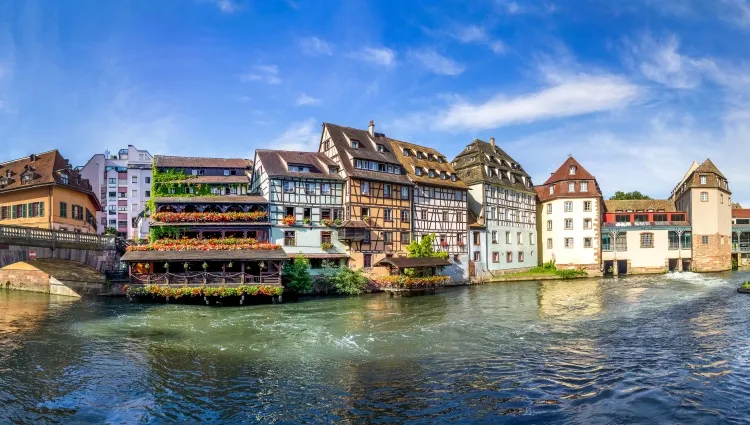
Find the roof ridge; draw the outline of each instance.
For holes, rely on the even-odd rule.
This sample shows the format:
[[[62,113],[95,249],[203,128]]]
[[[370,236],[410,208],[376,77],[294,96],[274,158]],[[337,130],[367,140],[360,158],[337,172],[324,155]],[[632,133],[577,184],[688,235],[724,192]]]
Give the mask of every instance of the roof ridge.
[[[48,154],[53,152],[57,152],[59,155],[59,150],[57,149],[53,149],[39,153],[32,153],[24,157],[22,157],[0,163],[0,166],[11,163],[19,161],[28,159],[31,154],[39,156]]]

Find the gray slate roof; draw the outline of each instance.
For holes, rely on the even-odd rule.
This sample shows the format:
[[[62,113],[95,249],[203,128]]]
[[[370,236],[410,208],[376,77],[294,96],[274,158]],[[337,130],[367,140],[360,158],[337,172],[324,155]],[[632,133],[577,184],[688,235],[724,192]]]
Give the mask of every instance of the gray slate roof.
[[[531,178],[517,161],[500,148],[479,139],[475,139],[456,157],[452,163],[459,177],[469,185],[484,182],[497,184],[520,191],[536,194]],[[494,167],[498,172],[498,176],[488,176],[486,166]],[[509,180],[507,173],[513,174],[515,178],[514,184]],[[528,181],[528,186],[524,184],[522,177]]]
[[[320,178],[318,179],[344,180],[337,174],[329,174],[329,166],[340,167],[335,162],[328,158],[325,154],[317,152],[287,151],[279,150],[256,150],[257,158],[263,166],[269,177]],[[303,165],[310,167],[310,172],[290,172],[288,168],[289,164],[296,165]]]

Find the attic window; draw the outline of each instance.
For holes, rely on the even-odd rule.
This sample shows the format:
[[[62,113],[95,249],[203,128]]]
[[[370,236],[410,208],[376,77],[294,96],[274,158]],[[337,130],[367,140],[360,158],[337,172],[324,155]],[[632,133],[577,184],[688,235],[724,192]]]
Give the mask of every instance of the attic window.
[[[435,156],[434,155],[430,153],[429,155],[428,153],[428,160],[433,161],[435,160]]]
[[[289,165],[289,171],[292,172],[310,172],[310,168],[308,166],[296,165]]]
[[[60,174],[61,180],[61,182],[64,184],[69,184],[69,177],[67,173],[62,173]]]
[[[417,154],[417,158],[420,159],[424,159],[424,154],[420,151],[418,151]]]
[[[329,166],[329,174],[334,174],[338,173],[338,167],[333,166]]]
[[[435,177],[435,170],[431,169],[429,169],[429,177],[431,178]]]
[[[571,175],[575,175],[577,170],[577,167],[573,165],[572,164],[569,168],[569,174]]]
[[[22,175],[22,184],[26,184],[31,182],[33,179],[33,174],[29,173],[30,174],[26,174]]]
[[[703,185],[707,184],[707,176],[705,175],[701,175],[700,178],[700,184]]]
[[[554,194],[554,185],[550,185],[552,186],[549,186],[549,193],[550,195]]]
[[[423,173],[422,168],[418,167],[416,167],[415,170],[415,175],[420,176],[422,176]]]
[[[360,142],[357,140],[351,140],[351,148],[355,149],[359,149],[360,145]]]
[[[451,176],[451,180],[452,182],[456,182],[457,180],[456,174],[452,173]]]
[[[443,163],[446,162],[445,158],[441,156],[439,158],[438,156],[438,161],[439,163]]]
[[[409,157],[410,155],[409,149],[404,148],[403,150],[403,154],[405,157]]]
[[[381,144],[377,144],[377,151],[381,153],[385,152],[385,147]]]
[[[445,171],[441,171],[440,173],[440,177],[443,181],[444,180],[447,178],[447,175]]]

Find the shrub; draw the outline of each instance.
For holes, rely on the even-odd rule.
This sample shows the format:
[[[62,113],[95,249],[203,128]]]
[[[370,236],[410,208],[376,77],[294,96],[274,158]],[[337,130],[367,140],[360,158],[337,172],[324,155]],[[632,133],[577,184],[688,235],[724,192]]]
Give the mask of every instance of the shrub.
[[[744,281],[740,287],[743,289],[750,289],[750,281]]]
[[[301,256],[297,256],[292,262],[288,262],[283,266],[282,273],[282,278],[284,279],[285,285],[291,291],[299,293],[310,292],[312,289],[312,279],[308,269],[310,269],[309,260]]]
[[[587,276],[587,274],[584,270],[578,269],[574,270],[558,270],[557,269],[556,274],[563,279],[572,279],[574,278]]]
[[[348,295],[359,295],[366,291],[368,280],[361,269],[357,270],[351,269],[347,267],[340,267],[337,272],[333,277],[332,282],[335,289],[339,294]]]

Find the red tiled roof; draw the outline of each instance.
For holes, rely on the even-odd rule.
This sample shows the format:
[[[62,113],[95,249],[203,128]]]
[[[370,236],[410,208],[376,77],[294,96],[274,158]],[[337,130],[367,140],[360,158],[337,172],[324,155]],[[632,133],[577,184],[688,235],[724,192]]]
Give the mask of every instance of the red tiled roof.
[[[544,184],[548,185],[556,182],[574,180],[595,180],[595,177],[588,172],[573,156],[569,156],[563,164],[546,180]],[[569,170],[571,166],[575,166],[576,170],[575,174],[570,174]]]
[[[750,218],[750,209],[732,209],[732,217],[735,218]]]

